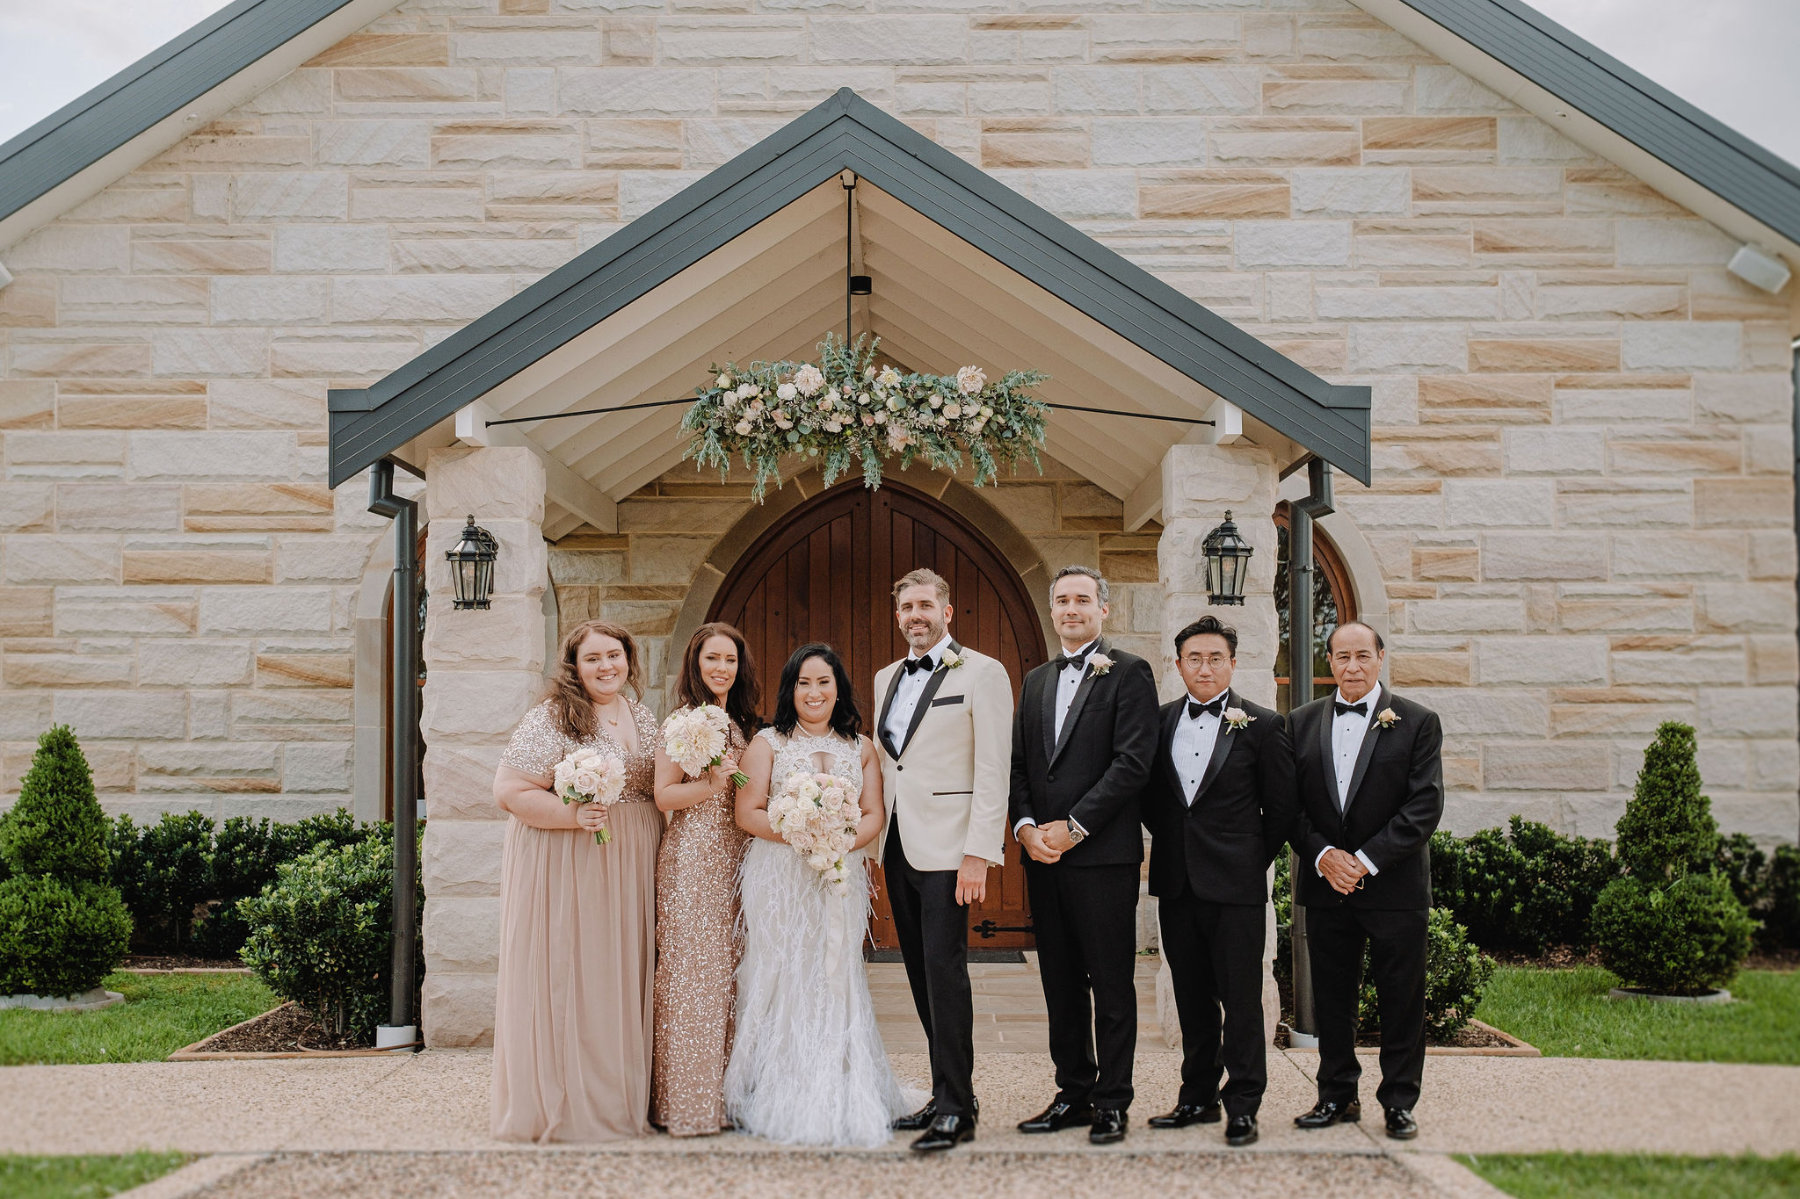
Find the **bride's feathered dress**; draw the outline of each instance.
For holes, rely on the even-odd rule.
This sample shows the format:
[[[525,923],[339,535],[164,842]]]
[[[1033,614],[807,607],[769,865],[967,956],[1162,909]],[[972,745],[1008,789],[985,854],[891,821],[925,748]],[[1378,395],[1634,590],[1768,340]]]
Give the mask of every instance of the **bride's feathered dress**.
[[[736,1037],[724,1080],[726,1112],[740,1130],[778,1143],[876,1147],[889,1143],[891,1120],[916,1106],[893,1074],[878,1030],[861,953],[870,907],[862,850],[853,854],[851,885],[841,891],[828,886],[789,845],[758,838],[749,846],[742,866],[741,907],[745,938],[736,991]],[[860,748],[855,741],[835,736],[811,737],[798,730],[788,739],[766,728],[759,733],[775,750],[771,789],[778,791],[792,773],[824,770],[842,778],[858,794],[861,788]]]

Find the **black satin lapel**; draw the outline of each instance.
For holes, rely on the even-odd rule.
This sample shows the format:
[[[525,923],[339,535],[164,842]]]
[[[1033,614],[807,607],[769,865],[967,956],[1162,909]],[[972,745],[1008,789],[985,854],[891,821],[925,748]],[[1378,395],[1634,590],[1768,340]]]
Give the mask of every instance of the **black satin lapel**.
[[[1073,698],[1068,712],[1064,719],[1060,736],[1057,738],[1049,760],[1052,765],[1068,743],[1073,728],[1077,722],[1087,700],[1100,676],[1088,667]],[[1052,694],[1052,727],[1054,727],[1054,694]],[[1103,652],[1097,647],[1095,652]]]
[[[1343,809],[1346,815],[1357,797],[1357,793],[1367,771],[1378,737],[1384,733],[1381,725],[1371,716],[1370,722],[1361,744],[1352,777],[1347,791]]]
[[[920,695],[911,717],[900,752],[904,753],[950,668],[940,663],[933,671]],[[952,650],[959,648],[952,643]]]
[[[1179,796],[1181,789],[1180,775],[1172,759],[1173,739],[1184,714],[1184,708],[1177,704],[1163,719],[1159,744],[1159,768],[1165,780],[1165,789],[1170,796]]]
[[[896,664],[881,705],[877,726],[878,738],[889,753],[890,758],[897,760],[900,752],[889,741],[887,729],[887,718],[900,681],[905,673],[903,666]]]
[[[1193,799],[1196,804],[1199,798],[1204,795],[1219,773],[1232,747],[1230,739],[1244,735],[1242,730],[1233,733],[1221,714],[1219,719],[1220,724],[1206,769]],[[1228,690],[1224,706],[1227,710],[1233,706],[1232,697]]]

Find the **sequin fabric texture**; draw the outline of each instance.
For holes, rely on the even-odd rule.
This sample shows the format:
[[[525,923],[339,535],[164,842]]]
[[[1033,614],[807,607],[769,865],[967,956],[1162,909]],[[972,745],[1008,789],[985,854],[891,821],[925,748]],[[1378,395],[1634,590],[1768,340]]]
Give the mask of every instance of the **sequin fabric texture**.
[[[582,744],[616,753],[625,764],[626,778],[623,791],[617,803],[653,802],[654,765],[655,751],[660,742],[659,726],[650,710],[641,704],[628,701],[637,734],[638,753],[630,753],[611,735],[604,721],[599,722],[599,735],[585,743],[569,738],[558,729],[548,700],[533,708],[520,720],[500,764],[535,777],[551,776],[555,767],[571,750]]]
[[[722,1089],[724,1067],[731,1048],[735,973],[741,952],[738,924],[738,876],[749,837],[735,825],[735,788],[728,784],[724,791],[674,813],[663,839],[657,864],[655,1009],[652,1120],[676,1136],[710,1135],[725,1125]],[[728,753],[740,761],[747,743],[735,725],[729,730]]]

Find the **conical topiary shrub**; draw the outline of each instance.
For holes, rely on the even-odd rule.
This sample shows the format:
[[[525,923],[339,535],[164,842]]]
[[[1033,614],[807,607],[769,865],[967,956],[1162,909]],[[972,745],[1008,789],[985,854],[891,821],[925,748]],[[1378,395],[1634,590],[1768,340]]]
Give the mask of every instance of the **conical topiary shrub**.
[[[1668,881],[1688,873],[1707,872],[1716,857],[1720,836],[1706,796],[1702,794],[1694,728],[1678,722],[1663,722],[1658,728],[1655,739],[1647,749],[1631,800],[1616,827],[1618,855],[1629,872],[1646,884]]]
[[[70,727],[58,724],[42,735],[30,769],[22,781],[19,799],[0,824],[0,856],[14,876],[53,876],[69,884],[79,881],[102,883],[108,881],[110,862],[107,845],[108,821],[97,800],[88,764]]]
[[[1749,949],[1754,924],[1724,877],[1713,873],[1720,839],[1708,799],[1701,793],[1694,730],[1685,724],[1664,722],[1646,753],[1634,793],[1617,825],[1619,855],[1628,873],[1605,886],[1593,908],[1591,930],[1603,963],[1629,984],[1662,994],[1699,994],[1729,982]]]
[[[76,996],[92,990],[119,964],[128,949],[132,923],[119,893],[109,882],[108,822],[99,806],[86,761],[70,728],[57,725],[41,736],[32,766],[22,782],[19,800],[0,822],[0,857],[8,876],[0,885],[0,995]]]

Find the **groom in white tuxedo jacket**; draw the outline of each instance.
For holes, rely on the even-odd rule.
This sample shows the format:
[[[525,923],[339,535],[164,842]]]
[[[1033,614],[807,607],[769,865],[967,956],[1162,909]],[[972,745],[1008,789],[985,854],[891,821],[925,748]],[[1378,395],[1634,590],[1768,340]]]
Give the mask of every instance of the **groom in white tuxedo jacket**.
[[[896,1129],[921,1131],[912,1148],[925,1152],[946,1149],[973,1138],[977,1110],[972,1085],[972,998],[967,966],[968,906],[986,899],[987,870],[1002,863],[1009,787],[1013,709],[1011,682],[1001,662],[957,644],[947,631],[952,614],[947,581],[927,568],[903,575],[894,588],[897,621],[912,651],[876,674],[874,693],[880,704],[875,727],[887,814],[878,845],[892,913],[918,1015],[927,1035],[932,1071],[932,1099],[919,1111],[896,1122]]]

